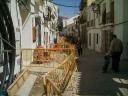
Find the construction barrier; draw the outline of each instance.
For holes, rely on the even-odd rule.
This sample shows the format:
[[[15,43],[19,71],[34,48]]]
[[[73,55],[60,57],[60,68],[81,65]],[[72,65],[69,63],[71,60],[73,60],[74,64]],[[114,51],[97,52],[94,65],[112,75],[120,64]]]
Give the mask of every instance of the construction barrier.
[[[76,63],[76,57],[75,50],[74,46],[70,45],[70,48],[56,48],[46,49],[42,48],[30,49],[22,49],[22,67],[24,70],[9,87],[8,90],[8,92],[9,96],[28,96],[24,94],[30,94],[32,89],[32,86],[34,86],[37,79],[40,73],[40,80],[43,81],[43,88],[41,87],[44,92],[40,93],[43,94],[45,94],[47,96],[62,96],[62,94],[67,86],[70,80],[73,73],[76,69],[77,68]],[[31,81],[30,84],[26,83],[30,81]],[[27,88],[27,90],[23,90],[26,88]],[[23,92],[24,91],[26,92]]]
[[[44,85],[46,96],[61,96],[65,89],[72,75],[76,68],[75,56],[76,55],[72,54],[61,63],[59,67],[58,65],[58,68],[55,69],[50,72],[48,72],[46,76],[44,78]]]

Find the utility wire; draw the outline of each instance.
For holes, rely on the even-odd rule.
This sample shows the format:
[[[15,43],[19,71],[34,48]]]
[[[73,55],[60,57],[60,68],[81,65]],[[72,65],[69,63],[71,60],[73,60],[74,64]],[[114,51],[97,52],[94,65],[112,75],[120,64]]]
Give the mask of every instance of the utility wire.
[[[56,3],[51,1],[45,0],[41,0],[43,1],[47,1],[56,5],[66,7],[79,8],[80,6],[67,5]]]
[[[56,5],[66,7],[79,8],[79,6],[66,5],[61,4],[53,2],[50,2]]]
[[[59,6],[68,7],[79,8],[79,6],[67,5],[56,3],[52,1],[45,0],[41,0],[44,1],[49,2]]]
[[[59,6],[67,7],[78,8],[80,7],[78,6],[67,5],[56,3],[51,1],[47,1],[49,2]],[[23,5],[27,11],[30,11],[26,6],[22,0],[17,0],[18,3]],[[46,1],[48,0],[45,0]],[[44,0],[43,0],[43,1],[44,1]]]

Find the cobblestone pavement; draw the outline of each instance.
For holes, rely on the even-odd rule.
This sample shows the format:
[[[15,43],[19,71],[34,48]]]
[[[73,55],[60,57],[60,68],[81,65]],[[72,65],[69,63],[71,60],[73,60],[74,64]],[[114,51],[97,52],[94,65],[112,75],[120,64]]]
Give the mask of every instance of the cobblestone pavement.
[[[84,49],[83,55],[79,57],[78,63],[79,61],[78,67],[78,71],[82,73],[81,74],[79,84],[78,86],[79,92],[78,92],[80,96],[128,96],[128,61],[126,60],[122,60],[120,63],[120,70],[119,74],[114,74],[116,73],[111,72],[110,68],[108,68],[108,73],[102,73],[102,69],[104,62],[104,54],[99,53],[86,49]],[[108,66],[111,67],[111,64]]]

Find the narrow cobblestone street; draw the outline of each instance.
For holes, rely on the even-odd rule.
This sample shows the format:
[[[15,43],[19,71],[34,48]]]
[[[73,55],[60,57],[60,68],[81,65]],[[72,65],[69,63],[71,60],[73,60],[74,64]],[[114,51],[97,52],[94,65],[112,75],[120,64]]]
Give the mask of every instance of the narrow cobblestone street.
[[[128,65],[128,61],[124,60],[123,59],[120,63],[120,73],[118,74],[112,73],[109,67],[108,69],[108,73],[102,73],[102,67],[104,63],[104,55],[100,53],[97,53],[87,49],[84,49],[83,55],[79,58],[78,71],[82,73],[81,74],[79,86],[79,92],[78,92],[80,96],[82,95],[83,96],[128,96]],[[108,66],[111,67],[111,64]]]

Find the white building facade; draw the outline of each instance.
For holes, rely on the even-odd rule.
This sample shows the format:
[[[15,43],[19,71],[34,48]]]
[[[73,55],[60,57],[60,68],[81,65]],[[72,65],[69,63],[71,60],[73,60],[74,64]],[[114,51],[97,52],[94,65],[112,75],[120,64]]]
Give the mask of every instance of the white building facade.
[[[111,41],[111,37],[113,32],[114,17],[112,16],[115,16],[111,14],[113,9],[111,8],[115,7],[111,4],[113,4],[113,0],[102,0],[102,3],[101,0],[98,0],[92,3],[88,7],[87,23],[88,39],[88,48],[99,52],[107,52]],[[93,9],[93,5],[94,5],[96,9]]]
[[[87,22],[88,40],[88,48],[99,52],[107,52],[109,48],[111,40],[112,40],[112,34],[118,35],[116,36],[123,41],[124,49],[123,58],[128,58],[128,50],[127,52],[128,44],[128,38],[125,36],[128,36],[127,28],[128,26],[128,12],[126,11],[128,8],[127,6],[128,2],[127,0],[95,0],[95,1],[91,3],[91,4],[87,6]]]
[[[67,35],[74,35],[78,34],[78,29],[76,27],[76,21],[79,15],[77,15],[70,18],[66,19],[63,20],[63,24],[64,30]]]
[[[47,1],[43,1],[39,0],[38,2],[35,0],[31,0],[30,5],[30,11],[23,25],[22,40],[22,48],[36,48],[37,46],[41,46],[45,48],[47,47],[48,48],[52,46],[50,45],[54,43],[54,38],[56,38],[56,34],[57,30],[56,31],[57,26],[58,14],[58,7],[52,3]]]

